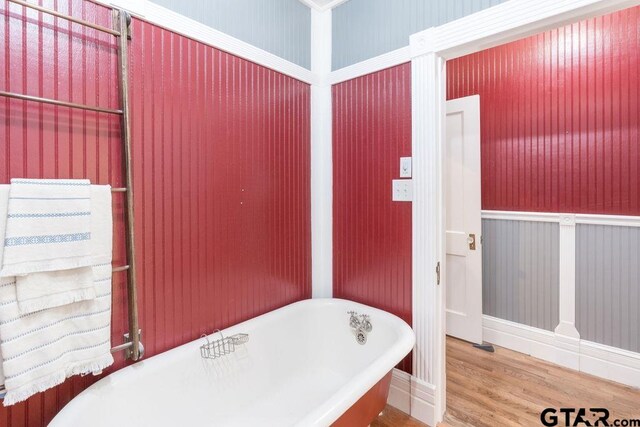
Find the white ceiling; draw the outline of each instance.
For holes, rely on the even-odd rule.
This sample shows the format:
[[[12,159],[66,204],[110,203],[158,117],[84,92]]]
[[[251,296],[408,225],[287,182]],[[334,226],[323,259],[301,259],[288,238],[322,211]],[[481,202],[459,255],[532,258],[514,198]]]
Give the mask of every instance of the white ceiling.
[[[299,0],[304,4],[310,7],[321,11],[331,9],[349,0]]]

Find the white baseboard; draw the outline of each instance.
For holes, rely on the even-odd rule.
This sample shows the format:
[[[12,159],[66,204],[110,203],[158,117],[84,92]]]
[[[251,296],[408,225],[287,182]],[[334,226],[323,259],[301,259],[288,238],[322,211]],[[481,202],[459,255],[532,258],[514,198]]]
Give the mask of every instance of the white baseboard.
[[[387,403],[408,414],[411,412],[411,390],[410,392],[411,384],[411,375],[394,368],[392,372],[392,378]]]
[[[484,315],[483,320],[483,339],[487,342],[516,351],[569,368],[634,387],[640,387],[640,354],[584,340],[564,336],[548,331]]]
[[[435,407],[434,403],[435,395],[435,386],[420,380],[405,372],[395,369],[393,369],[391,384],[387,403],[392,406],[410,415],[414,418],[430,426],[434,426],[435,412]]]

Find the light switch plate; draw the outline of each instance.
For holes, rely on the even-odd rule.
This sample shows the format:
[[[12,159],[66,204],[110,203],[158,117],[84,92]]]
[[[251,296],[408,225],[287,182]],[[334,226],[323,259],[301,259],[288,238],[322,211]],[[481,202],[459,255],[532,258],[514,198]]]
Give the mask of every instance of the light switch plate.
[[[412,181],[413,180],[404,179],[392,180],[392,201],[412,201],[413,192]]]
[[[400,160],[400,177],[403,178],[411,178],[412,174],[412,158],[410,157],[401,157]]]

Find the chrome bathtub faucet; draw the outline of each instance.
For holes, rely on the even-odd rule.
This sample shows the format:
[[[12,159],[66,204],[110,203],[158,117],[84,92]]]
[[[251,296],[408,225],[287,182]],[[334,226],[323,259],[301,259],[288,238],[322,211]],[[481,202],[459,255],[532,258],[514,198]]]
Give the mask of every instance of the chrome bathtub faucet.
[[[349,311],[348,314],[350,315],[349,324],[354,333],[356,337],[356,341],[363,346],[367,340],[367,334],[372,331],[372,324],[370,320],[370,316],[365,314],[361,315],[354,311]]]

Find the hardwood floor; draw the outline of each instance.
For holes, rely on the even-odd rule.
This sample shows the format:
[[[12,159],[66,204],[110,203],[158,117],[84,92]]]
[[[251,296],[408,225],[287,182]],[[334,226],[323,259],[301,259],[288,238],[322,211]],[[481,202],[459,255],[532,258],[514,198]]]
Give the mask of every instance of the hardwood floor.
[[[440,427],[540,426],[540,412],[548,407],[559,408],[607,408],[610,412],[610,423],[615,419],[640,419],[640,390],[575,371],[496,346],[496,353],[490,353],[473,348],[471,344],[449,337],[447,341],[447,412],[444,423]],[[384,412],[371,426],[376,427],[422,427],[426,425],[388,405]],[[591,412],[587,411],[585,418],[593,421]]]
[[[427,425],[418,421],[401,411],[391,406],[387,405],[382,414],[369,427],[424,427]]]
[[[610,420],[628,418],[640,418],[640,390],[565,368],[519,353],[495,346],[496,352],[490,353],[473,348],[469,343],[449,337],[447,341],[447,411],[446,422],[454,427],[465,426],[483,427],[487,426],[541,426],[540,414],[546,407],[561,408],[607,408],[610,412]],[[584,417],[593,420],[591,411]]]

